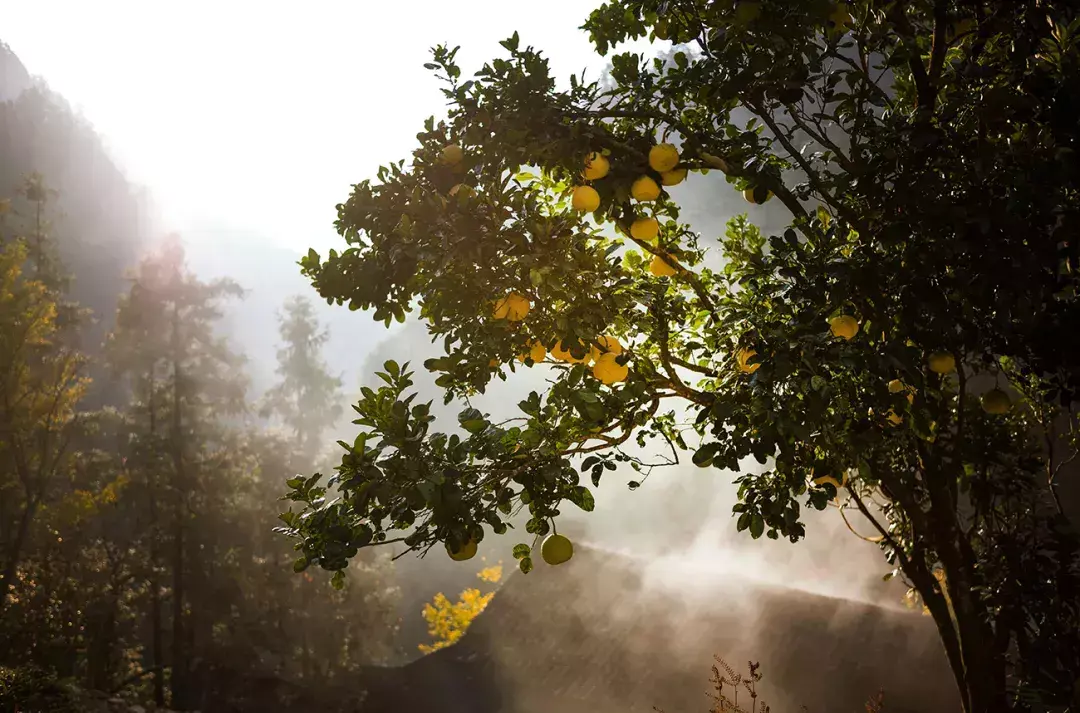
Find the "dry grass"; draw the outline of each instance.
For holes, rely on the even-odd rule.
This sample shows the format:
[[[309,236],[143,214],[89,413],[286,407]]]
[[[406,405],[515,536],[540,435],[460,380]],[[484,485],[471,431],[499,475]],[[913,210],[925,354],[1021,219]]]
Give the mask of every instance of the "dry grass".
[[[760,671],[760,663],[748,662],[748,672],[745,676],[737,672],[723,659],[714,655],[715,663],[711,668],[712,676],[710,680],[713,689],[706,693],[712,703],[707,713],[770,713],[770,707],[760,696],[757,690],[757,684],[763,677]],[[884,713],[884,693],[880,690],[876,695],[868,700],[865,705],[865,713]],[[739,704],[740,692],[743,692],[743,703]],[[665,713],[659,708],[653,707],[657,713]],[[804,705],[801,711],[808,711]]]

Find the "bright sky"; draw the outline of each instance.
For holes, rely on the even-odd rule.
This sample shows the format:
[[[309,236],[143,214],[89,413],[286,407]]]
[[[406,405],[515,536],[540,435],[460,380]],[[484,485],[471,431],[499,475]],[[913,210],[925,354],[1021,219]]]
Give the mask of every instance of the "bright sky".
[[[93,122],[133,179],[150,186],[171,228],[217,221],[298,249],[333,244],[334,205],[347,196],[350,185],[374,174],[379,164],[408,157],[425,117],[442,112],[443,102],[436,79],[423,67],[429,48],[441,42],[463,46],[458,56],[466,76],[503,51],[497,43],[518,29],[523,42],[545,50],[559,79],[588,67],[595,78],[605,62],[593,54],[580,25],[600,0],[458,0],[351,0],[298,2],[237,0],[190,0],[168,2],[137,0],[35,0],[9,3],[0,12],[0,34],[33,74],[42,76]]]

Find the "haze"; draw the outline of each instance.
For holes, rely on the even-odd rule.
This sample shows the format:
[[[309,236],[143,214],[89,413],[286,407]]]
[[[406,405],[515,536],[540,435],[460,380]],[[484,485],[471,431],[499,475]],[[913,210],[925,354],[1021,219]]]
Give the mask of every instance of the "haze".
[[[153,235],[176,231],[188,245],[190,266],[202,279],[229,276],[250,292],[244,302],[229,306],[221,325],[247,357],[253,402],[273,382],[278,335],[276,315],[286,297],[301,293],[314,300],[318,319],[330,329],[325,358],[351,400],[359,382],[376,386],[375,372],[386,359],[411,360],[422,400],[442,401],[421,361],[437,354],[422,323],[413,320],[389,333],[367,316],[321,303],[294,263],[310,246],[322,252],[342,244],[333,227],[336,204],[346,198],[352,184],[374,176],[379,165],[409,157],[424,119],[445,111],[439,82],[423,66],[435,44],[461,45],[459,61],[466,76],[503,51],[497,43],[519,30],[522,42],[544,50],[560,83],[584,69],[596,79],[607,67],[578,27],[601,0],[553,0],[539,4],[510,0],[278,3],[192,1],[166,4],[116,0],[86,4],[38,0],[1,9],[2,37],[28,70],[64,97],[92,123],[131,182],[148,187],[158,214]],[[565,606],[584,622],[610,587],[625,599],[605,614],[629,622],[656,592],[671,611],[657,629],[691,629],[716,598],[754,611],[762,592],[784,589],[813,611],[842,606],[856,613],[816,622],[850,634],[867,610],[851,602],[899,609],[904,587],[880,582],[888,567],[876,546],[855,539],[833,509],[808,515],[807,543],[753,541],[734,530],[732,475],[684,464],[659,471],[637,492],[627,490],[628,472],[606,475],[591,516],[568,512],[558,525],[587,546],[579,587],[588,594]],[[451,596],[475,581],[458,564],[440,555],[421,560],[406,557],[394,565],[396,581],[403,584],[402,630],[415,658],[414,631],[424,632],[419,607],[441,589]],[[728,219],[749,207],[715,172],[673,190],[689,223],[712,241]],[[665,644],[655,632],[621,644],[626,653],[635,645],[664,652],[703,683],[710,641],[688,648],[682,635]],[[507,418],[528,391],[544,389],[544,367],[518,374],[500,391],[476,400],[477,407]],[[771,633],[750,616],[723,641],[768,646],[778,653],[790,648],[786,624]],[[606,570],[589,571],[589,556],[641,573],[645,581],[638,598]],[[480,553],[490,562],[502,560],[510,572],[513,535],[485,539]],[[751,218],[767,232],[785,225],[780,207],[752,207]],[[531,606],[525,592],[542,574],[504,597],[503,613]],[[332,434],[351,442],[357,432],[348,415]],[[435,411],[453,424],[457,403]],[[637,49],[662,53],[670,43],[642,44]],[[787,600],[776,599],[769,613],[788,607]],[[852,519],[853,528],[866,534],[870,526]],[[823,604],[817,594],[848,600]],[[700,639],[718,628],[697,626]],[[897,637],[899,653],[910,643]],[[281,492],[264,493],[272,504]]]
[[[295,250],[333,245],[334,206],[347,195],[350,185],[373,175],[378,165],[408,156],[423,118],[442,113],[443,98],[430,72],[422,68],[435,44],[462,45],[459,59],[468,74],[499,52],[498,42],[520,29],[523,41],[545,49],[560,79],[588,67],[598,74],[605,62],[591,52],[586,35],[577,29],[597,0],[557,0],[540,4],[484,0],[461,2],[340,2],[294,3],[220,2],[149,3],[115,0],[88,4],[48,1],[10,4],[2,13],[5,40],[33,73],[42,77],[92,120],[133,180],[150,186],[167,223],[176,230],[213,221],[251,232]]]

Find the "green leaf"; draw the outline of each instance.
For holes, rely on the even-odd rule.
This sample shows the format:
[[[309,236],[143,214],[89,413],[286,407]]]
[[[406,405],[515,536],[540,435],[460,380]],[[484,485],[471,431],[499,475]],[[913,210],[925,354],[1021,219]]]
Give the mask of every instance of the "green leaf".
[[[469,408],[462,411],[459,415],[459,423],[465,430],[472,434],[478,433],[486,429],[489,423],[480,411],[474,408]]]
[[[718,443],[710,443],[702,446],[696,451],[692,457],[693,464],[699,467],[707,467],[712,464],[713,458],[722,446]]]
[[[589,489],[584,486],[577,486],[572,492],[570,499],[581,509],[586,512],[592,512],[595,507],[594,497]]]
[[[752,514],[748,512],[743,512],[740,516],[737,521],[737,531],[741,532],[745,530],[749,527],[752,518]]]
[[[531,554],[531,548],[528,544],[520,543],[513,546],[513,555],[515,559],[521,559],[527,557]]]
[[[302,556],[293,562],[293,569],[294,573],[300,573],[306,570],[310,566],[310,562],[307,557]]]
[[[346,581],[344,571],[338,570],[332,575],[331,584],[335,590],[339,591],[344,589]]]
[[[759,539],[764,530],[764,520],[760,514],[755,513],[752,516],[749,528],[750,529],[750,533],[753,539]]]
[[[533,562],[531,558],[527,556],[520,559],[519,564],[519,568],[522,573],[527,574],[533,570]]]

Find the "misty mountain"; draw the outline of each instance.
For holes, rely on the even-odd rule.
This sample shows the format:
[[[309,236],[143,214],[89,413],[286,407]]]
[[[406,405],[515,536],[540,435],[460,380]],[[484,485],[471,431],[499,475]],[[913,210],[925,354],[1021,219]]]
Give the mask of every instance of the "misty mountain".
[[[49,216],[66,267],[76,276],[72,298],[92,310],[96,325],[87,333],[85,348],[94,355],[112,324],[118,295],[127,288],[126,275],[142,253],[161,240],[164,230],[148,190],[132,184],[109,152],[108,146],[92,125],[40,79],[34,79],[19,59],[6,45],[0,44],[0,198],[12,197],[27,174],[37,171],[57,194],[53,201],[59,213]],[[320,319],[330,328],[331,340],[326,352],[331,369],[342,374],[348,386],[354,385],[364,357],[385,334],[380,325],[342,308],[328,306],[300,273],[298,262],[303,254],[270,244],[264,237],[225,225],[205,222],[181,230],[192,270],[208,279],[230,276],[248,291],[244,299],[229,303],[221,327],[237,350],[248,355],[252,392],[258,395],[273,382],[278,339],[277,312],[287,297],[300,293],[312,298]]]
[[[10,49],[6,44],[0,42],[0,101],[7,101],[17,98],[23,91],[31,86],[31,78],[29,73],[17,56]]]
[[[92,311],[93,323],[83,336],[85,350],[92,355],[96,354],[112,322],[119,294],[125,289],[125,271],[136,262],[139,251],[157,230],[154,206],[146,189],[130,183],[93,126],[40,78],[32,78],[18,58],[5,46],[0,43],[0,198],[11,199],[16,218],[22,217],[23,229],[32,212],[29,203],[17,196],[25,177],[34,172],[43,174],[45,185],[55,193],[46,205],[46,218],[66,268],[75,276],[71,297]],[[108,401],[100,390],[94,398]]]

